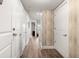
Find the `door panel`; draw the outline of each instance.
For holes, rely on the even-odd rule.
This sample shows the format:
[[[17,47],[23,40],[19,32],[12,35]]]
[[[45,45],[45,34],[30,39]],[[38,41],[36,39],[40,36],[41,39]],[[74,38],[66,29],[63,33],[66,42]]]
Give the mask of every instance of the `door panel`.
[[[12,4],[11,6],[11,0],[3,0],[2,6],[1,4],[0,7],[0,57],[6,58],[9,57],[10,59],[11,55],[11,40],[13,39],[12,35],[11,22],[11,18],[12,14],[11,16],[12,9],[11,8]]]
[[[26,44],[26,36],[27,32],[26,34],[27,29],[25,28],[27,27],[26,24],[27,17],[26,19],[25,14],[26,13],[22,14],[21,27],[21,51],[22,53],[24,49]],[[23,11],[24,11],[24,10],[23,9]]]
[[[10,58],[11,56],[11,45],[8,45],[8,46],[1,50],[0,51],[0,58]]]
[[[13,33],[7,33],[3,34],[0,34],[0,50],[11,44],[12,34]]]
[[[25,43],[26,39],[26,33],[24,32],[23,31],[21,37],[22,41],[21,39],[22,45],[21,43],[22,49],[22,53],[24,49],[25,48],[26,42]]]
[[[13,41],[12,42],[12,58],[16,58],[17,57],[16,54],[16,40],[15,40]]]
[[[19,47],[20,43],[19,41],[21,40],[14,38],[14,41],[12,41],[12,58],[15,58],[20,57],[20,45]]]
[[[7,32],[11,31],[11,7],[10,0],[3,0],[3,4],[1,5],[0,6],[0,32]]]
[[[55,44],[54,44],[56,49],[64,56],[62,57],[68,57],[69,52],[68,54],[69,45],[68,32],[68,5],[66,1],[65,1],[57,8],[56,9],[54,12],[54,36]]]

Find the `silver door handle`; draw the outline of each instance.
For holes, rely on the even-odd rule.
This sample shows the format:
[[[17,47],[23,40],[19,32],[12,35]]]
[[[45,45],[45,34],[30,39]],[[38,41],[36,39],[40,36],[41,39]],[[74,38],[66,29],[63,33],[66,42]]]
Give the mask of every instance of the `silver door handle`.
[[[17,36],[17,34],[15,33],[13,33],[13,36]]]
[[[67,37],[67,34],[62,35],[65,37]]]

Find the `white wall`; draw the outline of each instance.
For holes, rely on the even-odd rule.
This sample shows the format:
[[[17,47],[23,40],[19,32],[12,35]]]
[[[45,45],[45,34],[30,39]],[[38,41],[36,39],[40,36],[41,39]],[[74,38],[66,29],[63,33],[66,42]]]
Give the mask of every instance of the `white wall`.
[[[22,51],[23,51],[25,47],[28,43],[29,39],[31,35],[30,30],[31,30],[30,25],[30,20],[29,16],[24,9],[24,13],[22,17],[21,24],[21,35],[22,47]]]
[[[69,35],[68,30],[68,20],[69,22],[68,17],[69,16],[68,13],[69,8],[68,10],[68,5],[67,1],[64,1],[63,3],[54,10],[54,48],[59,51],[60,54],[64,57],[69,57],[69,42],[68,33]],[[68,36],[63,36],[66,34]]]

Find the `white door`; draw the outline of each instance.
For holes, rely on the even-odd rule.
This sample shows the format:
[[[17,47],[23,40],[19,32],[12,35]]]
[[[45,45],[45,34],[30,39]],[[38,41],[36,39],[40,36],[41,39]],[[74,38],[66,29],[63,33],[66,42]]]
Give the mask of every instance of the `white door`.
[[[20,30],[21,26],[20,28],[21,23],[20,25],[22,19],[24,18],[23,15],[23,8],[21,3],[20,0],[3,0],[3,2],[4,3],[0,4],[0,57],[10,57],[8,58],[12,57],[15,58],[13,57],[17,58],[15,57],[20,57],[21,54],[20,53],[21,50],[19,49],[21,48],[20,45],[21,47],[20,43],[21,45],[20,40],[20,33],[21,31]]]
[[[13,4],[12,9],[12,28],[13,32],[14,36],[13,34],[12,47],[12,57],[20,57],[21,56],[26,44],[26,42],[27,36],[26,38],[27,34],[26,36],[27,32],[27,20],[29,20],[29,19],[28,15],[24,9],[20,0],[12,0],[12,6]]]
[[[54,39],[55,40],[54,43],[55,41],[54,46],[63,56],[64,57],[68,57],[68,49],[69,45],[67,44],[69,44],[68,33],[68,5],[66,1],[64,1],[59,7],[58,6],[54,12]]]
[[[21,52],[23,52],[24,49],[26,44],[27,34],[26,36],[27,32],[26,26],[27,28],[26,23],[27,17],[26,19],[23,15],[22,19],[23,17],[23,20],[21,20]],[[21,53],[21,54],[22,54],[23,53]]]
[[[0,58],[10,58],[11,56],[11,42],[13,38],[12,36],[12,32],[11,19],[11,2],[10,4],[11,0],[3,0],[3,2],[4,3],[0,4]]]
[[[21,23],[20,23],[22,19],[22,12],[23,14],[22,10],[22,6],[20,0],[12,0],[12,26],[13,34],[12,47],[12,56],[13,58],[20,57],[21,53],[20,55],[21,51],[21,47],[19,46],[21,46],[20,39],[21,41],[20,36],[20,32],[21,34],[20,29]]]

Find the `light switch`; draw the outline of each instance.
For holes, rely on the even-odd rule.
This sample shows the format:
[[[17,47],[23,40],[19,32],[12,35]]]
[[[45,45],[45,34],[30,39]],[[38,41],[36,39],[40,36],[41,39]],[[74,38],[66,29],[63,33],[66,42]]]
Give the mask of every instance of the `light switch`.
[[[3,0],[0,0],[0,5],[2,5]]]

